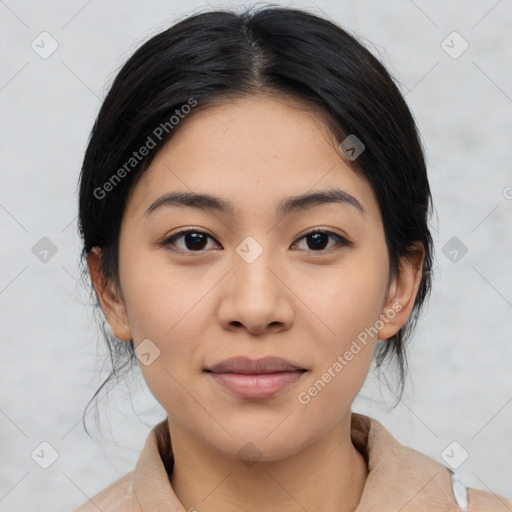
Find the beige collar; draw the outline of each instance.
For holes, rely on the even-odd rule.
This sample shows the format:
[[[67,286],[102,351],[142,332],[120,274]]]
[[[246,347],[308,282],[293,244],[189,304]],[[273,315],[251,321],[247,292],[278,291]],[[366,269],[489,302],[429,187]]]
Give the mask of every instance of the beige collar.
[[[354,445],[362,453],[368,464],[369,474],[356,512],[398,512],[427,511],[460,512],[460,508],[455,500],[452,489],[451,473],[448,468],[415,450],[402,445],[376,420],[360,414],[352,413],[351,436]],[[143,512],[152,512],[159,510],[186,512],[172,489],[168,475],[172,471],[173,457],[167,419],[153,427],[149,435],[135,467],[133,478],[134,490]]]

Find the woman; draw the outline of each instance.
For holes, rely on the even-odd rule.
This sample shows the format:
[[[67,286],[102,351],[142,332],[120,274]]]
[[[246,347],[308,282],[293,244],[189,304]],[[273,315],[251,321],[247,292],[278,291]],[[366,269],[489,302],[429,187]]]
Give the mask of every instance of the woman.
[[[397,361],[402,385],[405,372],[405,346],[430,291],[433,256],[432,240],[427,224],[432,204],[423,153],[412,115],[387,71],[357,40],[335,24],[302,10],[269,7],[244,13],[208,12],[188,17],[143,44],[120,70],[97,117],[85,156],[80,183],[80,227],[84,243],[83,253],[99,304],[116,338],[106,337],[114,358],[113,376],[124,365],[138,361],[148,387],[168,416],[150,432],[135,469],[83,504],[77,511],[280,511],[512,511],[512,501],[483,490],[466,489],[445,466],[397,442],[378,421],[350,410],[375,357],[379,366],[388,357]]]

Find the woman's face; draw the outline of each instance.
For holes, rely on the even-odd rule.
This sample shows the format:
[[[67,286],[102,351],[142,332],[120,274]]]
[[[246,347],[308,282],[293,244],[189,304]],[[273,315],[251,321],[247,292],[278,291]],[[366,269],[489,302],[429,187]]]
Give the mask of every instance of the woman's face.
[[[347,165],[347,160],[321,120],[304,105],[261,97],[251,97],[200,111],[181,121],[178,132],[158,153],[129,196],[121,227],[119,251],[119,272],[123,300],[114,309],[102,303],[115,335],[123,340],[133,339],[147,385],[173,422],[206,443],[233,457],[248,442],[255,444],[264,460],[282,459],[312,444],[350,414],[350,406],[367,376],[377,340],[391,337],[405,322],[412,306],[409,295],[414,285],[412,278],[401,288],[390,282],[394,297],[388,297],[388,256],[379,206],[371,187]],[[208,372],[215,364],[236,356],[254,359],[280,357],[302,370],[265,378]],[[217,208],[214,201],[199,201],[187,205],[162,201],[152,208],[165,195],[178,193],[212,195],[230,208]],[[293,202],[293,198],[336,190],[340,199]],[[399,305],[396,299],[401,289],[406,304]],[[193,234],[170,237],[189,229]],[[321,233],[307,236],[314,229]]]

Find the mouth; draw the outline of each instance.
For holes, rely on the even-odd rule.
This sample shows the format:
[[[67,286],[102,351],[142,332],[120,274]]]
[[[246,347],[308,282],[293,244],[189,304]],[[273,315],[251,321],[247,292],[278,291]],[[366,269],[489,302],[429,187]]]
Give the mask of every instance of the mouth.
[[[297,382],[308,370],[281,358],[271,357],[258,360],[254,360],[244,357],[236,357],[218,363],[204,370],[215,382],[231,393],[241,398],[256,399],[269,398],[285,388]]]
[[[214,373],[233,373],[249,375],[269,374],[286,372],[307,371],[307,369],[279,357],[268,357],[256,360],[241,356],[228,359],[220,362],[210,367],[205,368],[204,371]]]

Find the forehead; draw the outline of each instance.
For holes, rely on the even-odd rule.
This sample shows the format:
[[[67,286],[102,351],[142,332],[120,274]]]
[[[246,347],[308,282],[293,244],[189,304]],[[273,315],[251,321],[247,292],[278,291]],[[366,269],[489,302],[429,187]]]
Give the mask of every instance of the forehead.
[[[231,100],[193,113],[181,121],[171,139],[160,149],[132,192],[127,205],[127,213],[141,216],[155,199],[164,193],[174,191],[208,194],[226,198],[233,204],[236,214],[245,208],[255,212],[258,206],[266,212],[272,203],[272,209],[286,197],[322,190],[337,188],[356,198],[371,215],[377,206],[375,197],[368,183],[349,166],[325,120],[318,110],[304,102],[281,97],[252,96]]]

